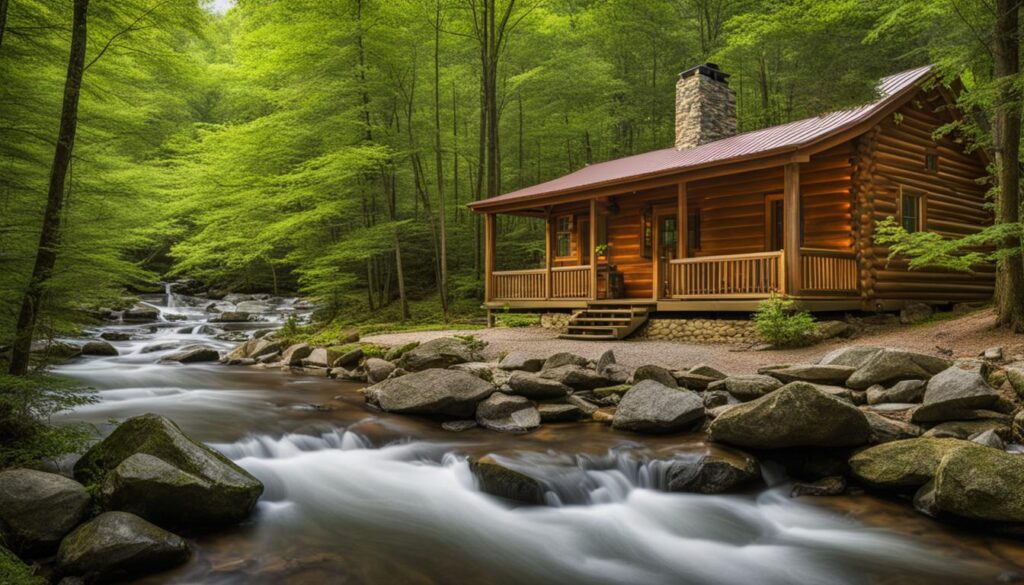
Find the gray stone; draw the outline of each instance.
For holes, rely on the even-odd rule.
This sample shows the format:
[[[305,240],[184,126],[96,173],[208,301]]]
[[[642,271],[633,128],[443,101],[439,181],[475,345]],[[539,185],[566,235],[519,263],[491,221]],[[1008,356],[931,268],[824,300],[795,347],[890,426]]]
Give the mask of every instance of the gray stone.
[[[927,320],[933,315],[933,311],[932,307],[926,304],[918,302],[908,302],[900,312],[900,322],[903,324],[912,324],[921,322]]]
[[[1024,400],[1024,363],[1018,362],[1007,366],[1004,370],[1006,377],[1015,393],[1018,398]]]
[[[136,322],[155,321],[159,319],[159,310],[153,307],[141,304],[136,304],[131,308],[124,311],[122,315],[122,320],[128,322]]]
[[[800,381],[830,385],[844,385],[856,368],[848,366],[813,364],[798,364],[770,371],[766,374],[784,383]]]
[[[1002,347],[996,347],[988,348],[982,352],[981,357],[987,360],[996,361],[1002,361],[1004,352]]]
[[[996,419],[982,419],[980,420],[972,420],[950,421],[939,423],[924,433],[924,437],[968,439],[984,431],[994,430],[1005,439],[1009,439],[1011,434],[1010,427],[1004,421]]]
[[[161,571],[185,562],[189,556],[189,548],[186,541],[130,513],[113,511],[104,513],[79,527],[62,541],[58,554],[58,566],[63,574],[86,576],[87,581],[104,582],[131,578]]]
[[[453,365],[467,362],[480,361],[480,357],[470,344],[461,339],[450,337],[441,337],[421,344],[402,355],[398,362],[399,367],[410,372],[415,372],[435,368],[447,368]]]
[[[859,451],[850,458],[849,462],[852,473],[858,480],[873,487],[891,489],[918,488],[933,478],[940,463],[949,453],[973,445],[971,442],[954,439],[922,438],[918,438],[889,442]]]
[[[838,337],[848,338],[854,335],[857,330],[853,325],[844,321],[827,321],[819,322],[814,332],[811,337],[815,341],[822,341]]]
[[[709,409],[729,404],[739,404],[740,401],[727,391],[723,390],[709,390],[703,393],[703,402],[706,409]]]
[[[671,461],[666,472],[666,490],[672,492],[686,492],[708,494],[722,493],[760,478],[760,468],[757,460],[748,454],[737,451],[718,450],[713,454],[705,455],[698,458],[680,458]]]
[[[969,440],[975,443],[985,446],[1001,450],[1006,450],[1006,443],[999,435],[995,429],[989,429],[972,436]]]
[[[108,341],[127,341],[131,339],[132,334],[127,332],[111,331],[105,331],[100,334],[101,338]]]
[[[631,369],[624,365],[612,363],[613,364],[608,364],[601,369],[597,370],[599,374],[606,379],[609,383],[616,384],[623,384],[629,381],[632,376],[632,372]]]
[[[584,415],[590,417],[600,408],[597,405],[579,396],[571,395],[566,398],[566,402],[579,408]]]
[[[546,359],[539,357],[531,356],[518,352],[511,352],[500,361],[499,366],[502,370],[513,371],[519,370],[530,372],[539,372],[543,365]]]
[[[543,403],[536,406],[542,422],[557,422],[574,421],[582,418],[583,412],[579,406],[574,404]]]
[[[477,421],[470,419],[464,419],[462,420],[447,421],[442,423],[441,428],[444,430],[452,432],[461,432],[475,428],[478,426]]]
[[[693,390],[700,391],[708,389],[712,383],[721,381],[723,379],[695,374],[685,371],[676,370],[672,372],[679,387],[687,388]]]
[[[830,352],[821,358],[818,363],[822,365],[831,365],[846,366],[858,368],[865,364],[873,357],[885,349],[884,347],[863,345],[856,346],[847,346]]]
[[[636,369],[633,374],[633,384],[646,380],[654,380],[665,386],[676,389],[678,385],[676,380],[669,370],[656,365],[643,365]]]
[[[612,423],[613,428],[635,432],[664,433],[683,430],[700,423],[704,418],[704,408],[702,398],[692,391],[671,388],[653,380],[644,380],[630,389],[622,398],[615,413]]]
[[[966,411],[991,408],[998,402],[998,393],[988,385],[979,373],[951,367],[935,375],[928,381],[923,400],[923,405],[915,411],[912,417],[913,422],[938,422],[950,420],[979,418],[975,416],[968,416]]]
[[[676,83],[675,136],[675,150],[684,150],[735,135],[737,131],[736,102],[735,94],[726,82],[715,79],[708,75],[714,75],[706,66],[689,71],[687,75],[680,75]]]
[[[812,496],[820,497],[823,496],[833,496],[842,494],[846,488],[846,481],[844,477],[840,476],[829,476],[813,482],[795,482],[791,491],[791,497]]]
[[[507,382],[513,393],[532,399],[548,399],[564,397],[571,393],[571,388],[556,380],[546,378],[524,371],[515,371]]]
[[[178,348],[180,343],[176,342],[161,342],[144,346],[140,349],[140,353],[146,354]]]
[[[970,448],[958,449],[944,456],[935,473],[934,498],[936,507],[942,512],[973,520],[1018,523],[1024,522],[1024,490],[1020,489],[1024,482],[1024,456],[967,442]]]
[[[368,402],[388,412],[412,414],[442,415],[456,417],[469,417],[475,415],[477,403],[491,395],[496,390],[493,385],[468,373],[450,370],[436,369],[428,369],[385,380],[365,389],[365,397]]]
[[[614,351],[609,349],[601,355],[596,363],[596,369],[599,373],[603,373],[608,366],[617,364]]]
[[[119,355],[118,350],[108,342],[99,340],[92,340],[87,342],[82,346],[81,351],[83,355],[104,356],[115,356]]]
[[[57,546],[62,538],[83,520],[88,512],[91,498],[83,485],[60,475],[27,469],[13,469],[0,472],[0,539],[8,547],[17,552],[33,554],[50,552]]]
[[[395,371],[396,367],[393,363],[379,358],[367,358],[363,364],[368,383],[375,384],[384,381]]]
[[[911,423],[889,418],[870,410],[863,410],[871,429],[870,443],[877,444],[917,437],[923,435],[923,429],[920,427]]]
[[[388,361],[396,362],[405,354],[419,346],[419,342],[414,341],[403,345],[389,348],[383,358]]]
[[[719,380],[726,378],[728,375],[706,364],[698,364],[688,370],[689,375],[702,376]]]
[[[192,345],[181,348],[179,351],[164,356],[160,361],[172,361],[182,363],[192,363],[218,361],[220,358],[220,354],[215,348],[204,345]]]
[[[865,389],[875,384],[889,385],[904,380],[927,380],[932,376],[948,368],[952,364],[947,360],[931,356],[900,350],[885,348],[875,353],[861,365],[857,369],[846,382],[847,387],[858,389]]]
[[[546,379],[557,381],[576,390],[589,390],[614,384],[615,383],[602,376],[593,370],[570,364],[550,368],[545,368],[540,372],[539,376]]]
[[[926,386],[925,382],[921,380],[904,380],[887,389],[881,385],[873,385],[867,389],[867,403],[871,405],[885,403],[910,403],[921,402],[923,398]]]
[[[470,470],[476,478],[479,487],[483,492],[510,500],[533,505],[543,505],[545,488],[539,480],[511,468],[493,456],[486,456],[476,460],[470,460]]]
[[[306,343],[298,343],[290,346],[282,352],[281,363],[283,367],[300,366],[303,360],[312,353],[313,347]]]
[[[249,313],[237,311],[224,311],[208,321],[212,323],[228,323],[247,322],[251,320],[251,317]]]
[[[476,421],[483,427],[493,431],[519,433],[528,432],[537,428],[541,423],[541,417],[536,407],[525,397],[505,394],[500,392],[493,394],[488,398],[477,405],[476,414]]]
[[[451,366],[450,369],[457,371],[462,371],[473,375],[498,386],[504,384],[507,379],[508,373],[489,362],[467,362]]]
[[[306,357],[301,360],[302,365],[307,366],[321,367],[325,368],[329,366],[328,359],[328,352],[326,348],[314,348]]]
[[[756,374],[752,375],[743,375],[729,376],[720,382],[728,392],[733,396],[742,401],[747,401],[755,399],[776,390],[782,386],[781,382],[775,378],[767,375]]]
[[[567,352],[561,352],[552,355],[546,359],[542,367],[543,370],[558,368],[567,365],[572,365],[584,368],[588,367],[589,361],[581,356]]]
[[[102,486],[102,495],[107,508],[128,511],[162,525],[224,525],[239,522],[250,514],[263,490],[262,483],[246,471],[216,451],[187,437],[173,422],[162,416],[148,414],[129,419],[117,427],[111,435],[88,450],[76,464],[74,469],[76,478],[88,485]]]
[[[237,312],[250,313],[266,313],[272,311],[272,307],[267,303],[256,301],[243,301],[235,305],[235,309]]]
[[[756,400],[731,407],[712,422],[709,429],[710,438],[714,441],[745,447],[766,449],[809,446],[826,447],[855,446],[867,443],[872,432],[865,415],[854,406],[823,392],[812,384],[801,382],[794,382]]]
[[[364,356],[364,351],[361,347],[357,347],[342,354],[334,360],[332,367],[342,367],[344,368],[356,366]]]

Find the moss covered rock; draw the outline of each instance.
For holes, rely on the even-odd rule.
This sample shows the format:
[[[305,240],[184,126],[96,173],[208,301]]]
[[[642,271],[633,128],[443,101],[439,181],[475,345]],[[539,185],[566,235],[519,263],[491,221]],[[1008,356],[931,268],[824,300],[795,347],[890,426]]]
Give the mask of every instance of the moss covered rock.
[[[540,481],[530,476],[511,468],[492,456],[486,456],[470,462],[470,468],[477,480],[479,487],[483,492],[518,502],[535,505],[544,505],[544,488]]]
[[[137,516],[124,512],[107,512],[80,526],[62,541],[58,554],[58,564],[62,574],[84,576],[88,581],[107,582],[159,572],[184,562],[189,558],[189,546],[183,539],[152,524]]]
[[[36,575],[34,569],[23,562],[14,554],[2,546],[0,546],[0,583],[7,585],[47,585],[48,581],[44,578]]]
[[[944,457],[935,473],[934,494],[934,505],[939,511],[974,520],[1022,523],[1024,519],[1024,457],[968,442],[969,447],[952,451]]]
[[[399,367],[410,372],[420,371],[435,368],[447,368],[453,365],[467,362],[480,361],[480,357],[471,345],[464,340],[452,337],[443,337],[423,343],[403,354],[398,362]]]
[[[922,486],[933,478],[940,463],[947,454],[971,445],[968,441],[948,438],[927,438],[923,437],[889,442],[860,451],[851,457],[849,463],[854,476],[865,484],[880,488],[892,489],[915,488]]]
[[[5,544],[20,552],[35,553],[52,552],[63,537],[84,519],[89,509],[91,499],[86,490],[81,484],[60,475],[27,469],[14,469],[0,472],[0,536]]]

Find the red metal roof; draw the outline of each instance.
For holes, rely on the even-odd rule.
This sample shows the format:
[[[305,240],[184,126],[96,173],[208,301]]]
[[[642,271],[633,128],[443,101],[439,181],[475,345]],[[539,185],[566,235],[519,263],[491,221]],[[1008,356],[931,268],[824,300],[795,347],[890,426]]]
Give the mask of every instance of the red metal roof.
[[[667,148],[590,165],[561,177],[499,196],[468,204],[473,208],[482,208],[593,188],[627,181],[679,172],[695,167],[706,167],[741,159],[764,156],[809,146],[865,121],[911,89],[932,72],[931,66],[925,66],[881,78],[879,86],[880,97],[876,102],[855,108],[825,114],[781,125],[744,133],[684,150]]]

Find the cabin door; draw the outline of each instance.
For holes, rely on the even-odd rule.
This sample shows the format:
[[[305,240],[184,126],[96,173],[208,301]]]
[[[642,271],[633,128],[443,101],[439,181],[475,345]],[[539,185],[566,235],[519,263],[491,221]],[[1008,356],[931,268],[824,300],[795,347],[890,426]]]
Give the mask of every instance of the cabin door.
[[[765,196],[765,245],[766,251],[778,251],[784,249],[785,227],[784,198],[783,194],[773,194]]]
[[[679,227],[676,210],[659,212],[655,223],[656,252],[655,256],[657,281],[656,298],[666,298],[669,294],[670,261],[676,258],[678,250]]]

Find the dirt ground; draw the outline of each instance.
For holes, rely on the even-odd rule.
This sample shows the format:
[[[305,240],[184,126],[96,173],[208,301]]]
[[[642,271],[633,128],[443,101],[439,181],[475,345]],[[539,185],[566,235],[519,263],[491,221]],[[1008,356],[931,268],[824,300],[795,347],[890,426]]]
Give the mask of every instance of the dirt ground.
[[[633,367],[650,363],[674,369],[706,363],[728,373],[754,373],[759,367],[772,364],[813,362],[829,351],[848,345],[878,345],[901,348],[942,357],[973,357],[989,347],[1002,346],[1007,360],[1019,355],[1024,360],[1024,336],[993,328],[994,314],[992,310],[982,310],[964,316],[911,326],[894,325],[868,328],[853,339],[835,339],[810,347],[782,350],[756,351],[743,347],[727,345],[703,345],[681,342],[637,340],[609,341],[583,341],[558,339],[556,333],[538,327],[406,332],[368,336],[364,341],[388,345],[397,345],[414,341],[426,341],[439,337],[457,334],[468,334],[488,343],[485,353],[493,359],[506,352],[517,351],[532,355],[548,355],[566,350],[595,360],[607,349],[613,349],[618,362]]]

